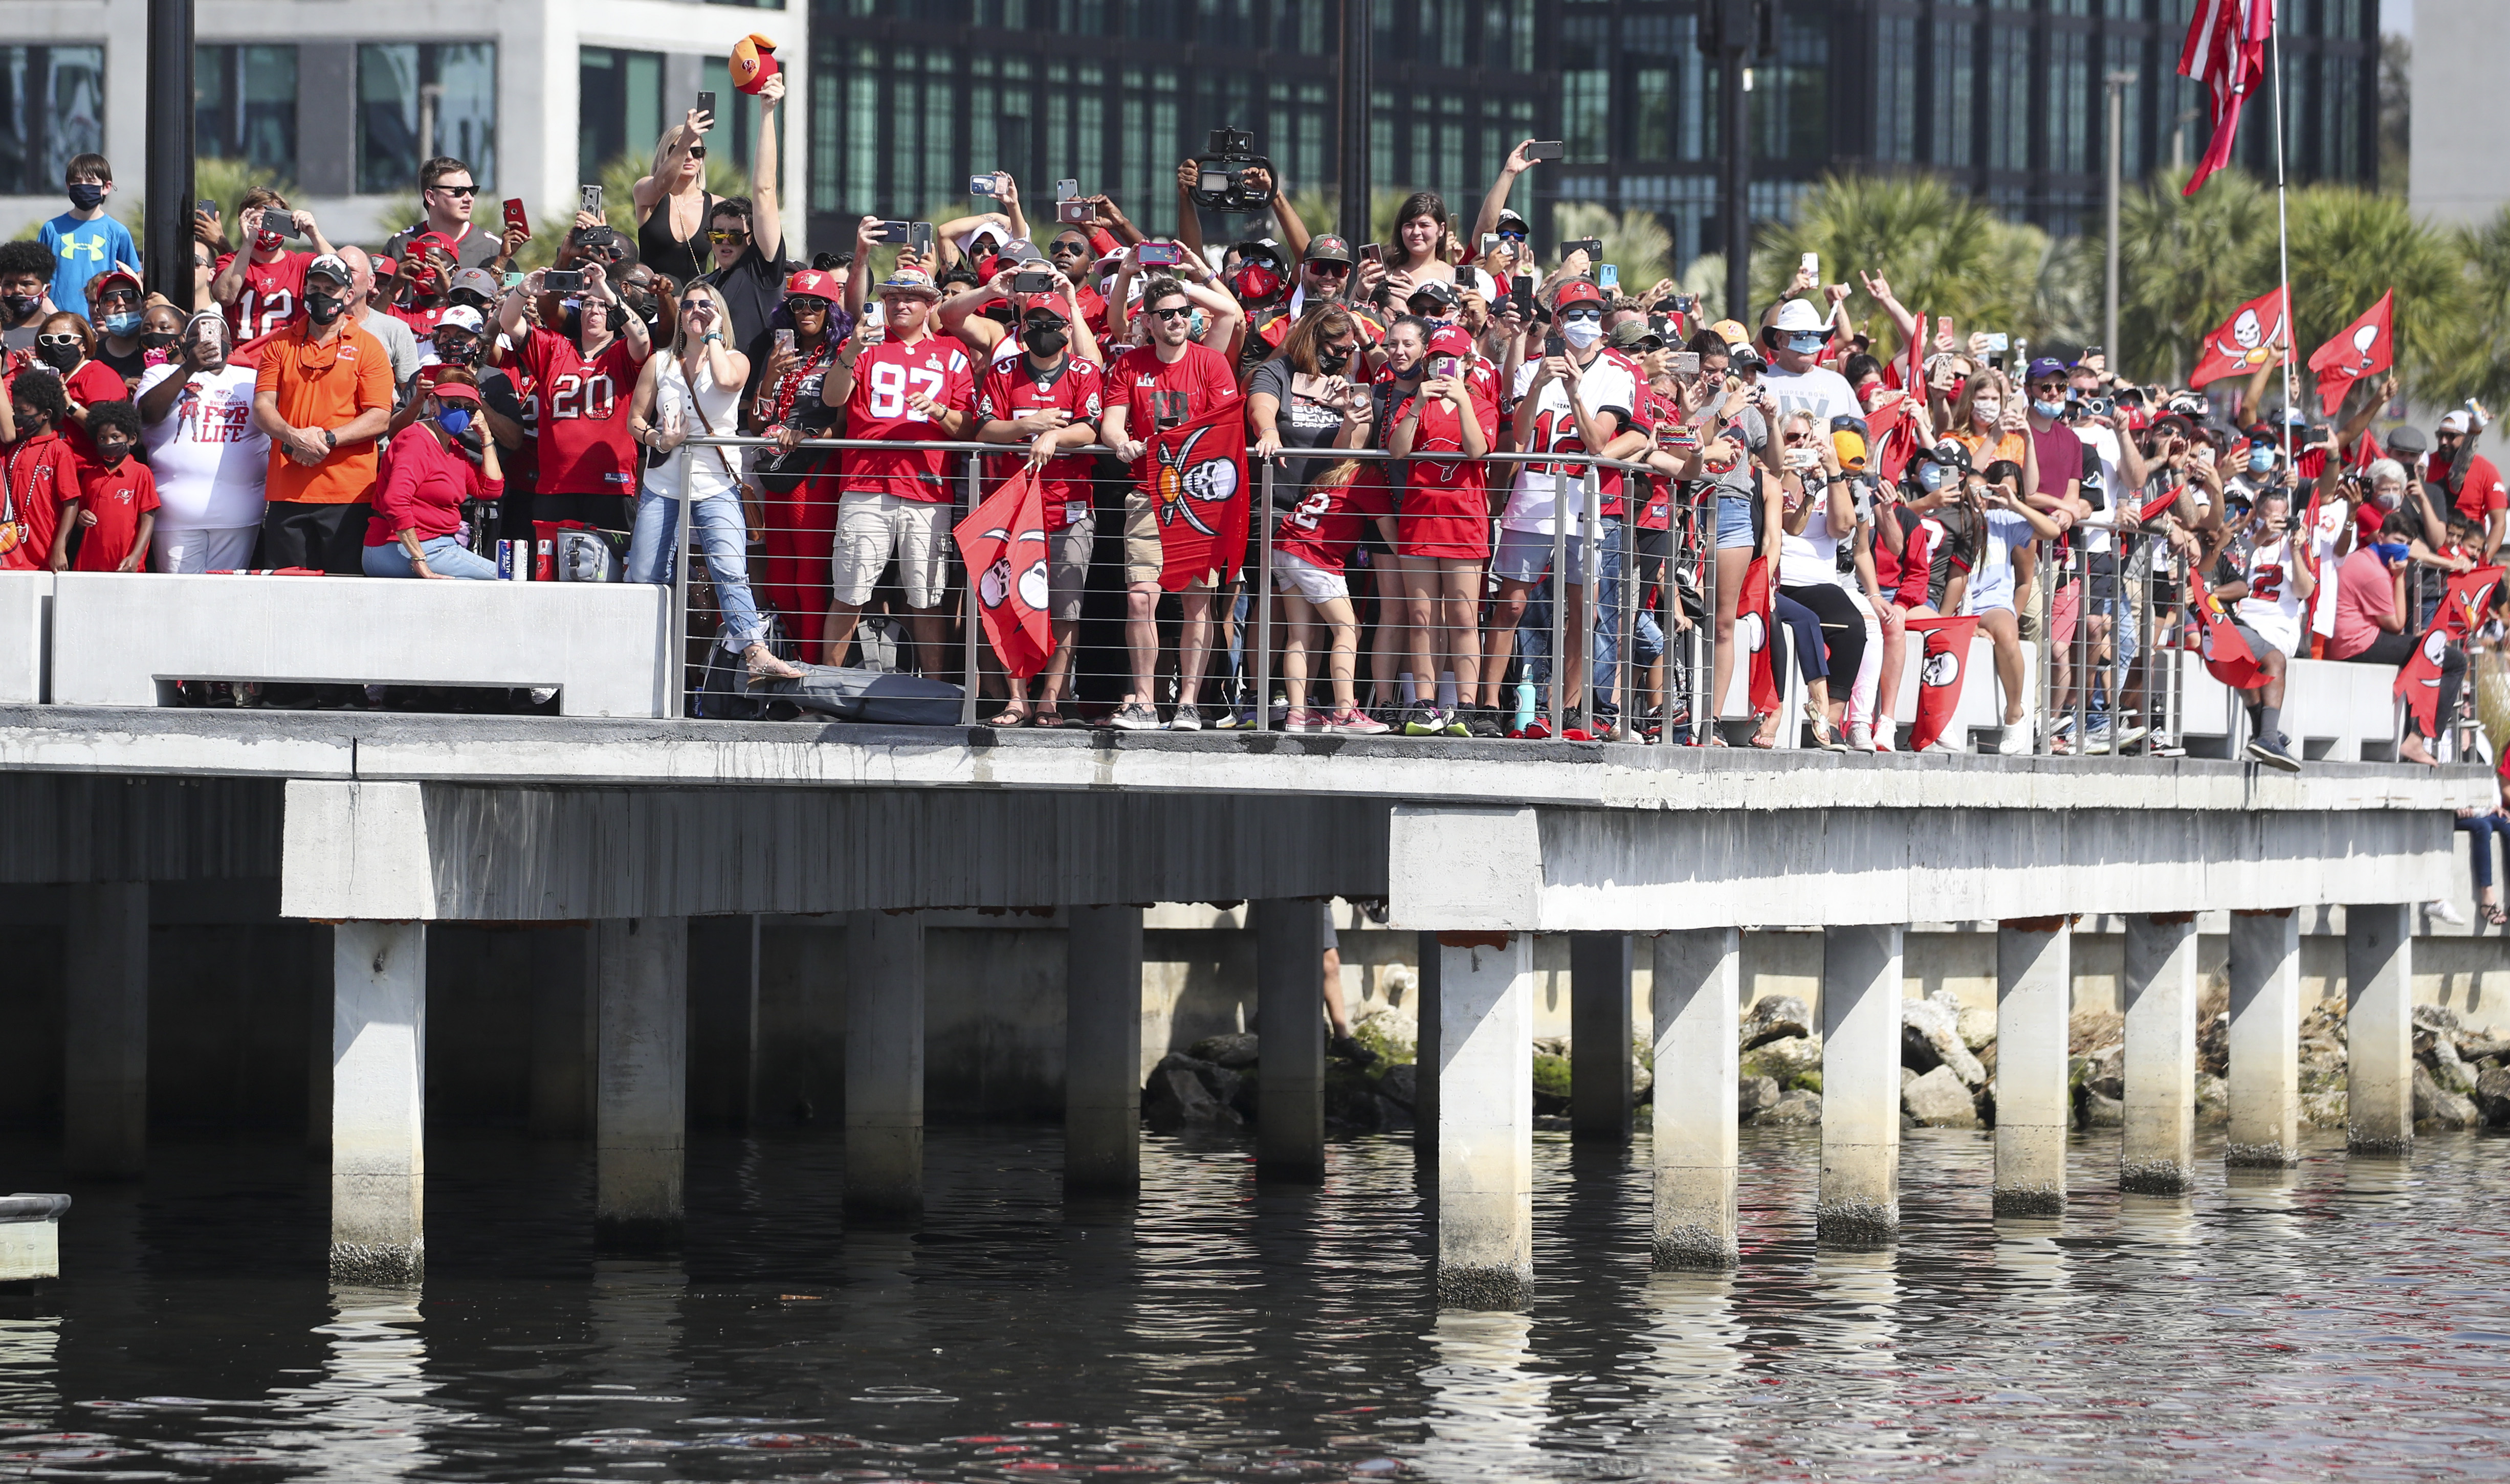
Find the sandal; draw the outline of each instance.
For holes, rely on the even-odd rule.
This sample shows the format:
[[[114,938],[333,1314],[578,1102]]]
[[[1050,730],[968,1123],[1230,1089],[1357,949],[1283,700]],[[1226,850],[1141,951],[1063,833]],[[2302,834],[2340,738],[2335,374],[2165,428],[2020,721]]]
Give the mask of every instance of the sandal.
[[[1062,729],[1066,724],[1066,719],[1058,709],[1048,708],[1033,712],[1031,724],[1040,729]]]
[[[1007,708],[984,721],[982,725],[990,727],[1007,729],[1027,727],[1033,724],[1032,713],[1025,709]]]
[[[2496,928],[2510,926],[2510,908],[2506,908],[2501,902],[2495,902],[2480,904],[2485,919],[2488,924]]]
[[[765,643],[754,641],[743,650],[742,657],[747,677],[752,682],[770,679],[798,679],[803,677],[803,672],[778,656]]]

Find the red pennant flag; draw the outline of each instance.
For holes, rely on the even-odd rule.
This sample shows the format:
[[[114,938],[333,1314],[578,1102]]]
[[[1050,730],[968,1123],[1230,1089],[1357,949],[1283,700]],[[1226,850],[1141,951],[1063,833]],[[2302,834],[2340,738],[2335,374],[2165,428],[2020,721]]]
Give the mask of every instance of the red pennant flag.
[[[2369,311],[2339,334],[2312,354],[2307,365],[2316,375],[2320,398],[2329,416],[2334,417],[2353,382],[2392,367],[2392,313],[2394,292],[2392,288]]]
[[[1242,400],[1232,400],[1199,417],[1152,437],[1137,472],[1150,490],[1160,530],[1163,562],[1160,586],[1164,590],[1177,591],[1219,571],[1221,584],[1234,579],[1244,557],[1250,516]]]
[[[1037,467],[1024,461],[1017,473],[1004,482],[953,530],[969,572],[977,574],[980,616],[986,636],[1009,675],[1024,680],[1040,672],[1051,653],[1047,553]]]
[[[2282,290],[2278,287],[2248,302],[2204,341],[2188,384],[2193,389],[2229,375],[2253,373],[2265,364],[2289,338],[2282,311]]]
[[[1907,630],[1922,634],[1924,642],[1917,714],[1910,741],[1911,751],[1922,751],[1938,740],[1956,716],[1965,678],[1966,663],[1979,620],[1974,616],[1907,620]]]
[[[1910,393],[1867,415],[1869,444],[1874,448],[1873,463],[1879,477],[1884,484],[1895,484],[1919,448],[1912,399],[1920,394]]]
[[[2263,52],[2274,28],[2273,0],[2199,0],[2177,70],[2180,74],[2204,83],[2211,93],[2213,132],[2207,148],[2182,193],[2190,196],[2212,172],[2229,162],[2243,102],[2266,79]]]
[[[2467,636],[2481,622],[2505,572],[2500,566],[2486,566],[2453,576],[2429,627],[2419,639],[2415,653],[2400,669],[2392,694],[2404,700],[2425,738],[2438,737],[2438,693],[2449,645]]]
[[[2218,680],[2235,690],[2253,689],[2266,682],[2266,672],[2234,625],[2198,577],[2190,575],[2190,603],[2200,622],[2199,650],[2207,669]]]
[[[1736,640],[1743,645],[1748,665],[1750,705],[1756,717],[1775,713],[1784,700],[1775,677],[1773,646],[1781,641],[1777,634],[1775,596],[1768,558],[1756,556],[1748,565],[1737,597]]]

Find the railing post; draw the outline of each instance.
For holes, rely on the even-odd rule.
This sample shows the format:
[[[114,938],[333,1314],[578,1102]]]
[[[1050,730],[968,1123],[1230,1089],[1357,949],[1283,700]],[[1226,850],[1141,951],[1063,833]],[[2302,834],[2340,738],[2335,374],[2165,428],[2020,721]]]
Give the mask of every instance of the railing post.
[[[1548,572],[1551,626],[1548,661],[1551,676],[1546,709],[1550,734],[1556,739],[1563,729],[1564,639],[1565,632],[1566,541],[1569,518],[1569,476],[1566,465],[1554,464],[1553,475],[1555,480],[1552,553]]]
[[[1253,626],[1257,652],[1250,669],[1254,679],[1254,731],[1271,732],[1269,698],[1270,694],[1272,548],[1274,531],[1274,489],[1275,467],[1270,459],[1260,463],[1258,529],[1261,535],[1258,550],[1256,590],[1251,596],[1255,621]]]
[[[977,590],[979,575],[963,564],[963,700],[961,721],[962,726],[971,726],[976,722],[979,615]],[[962,519],[981,503],[979,480],[980,458],[970,455],[967,460],[966,491],[968,503],[965,511],[956,513]],[[945,578],[949,559],[945,554]]]
[[[1694,697],[1692,730],[1694,743],[1704,745],[1716,735],[1723,700],[1714,687],[1717,651],[1714,624],[1719,601],[1715,538],[1716,496],[1714,485],[1706,485],[1694,524],[1699,545],[1700,589],[1703,598],[1703,616],[1696,627],[1698,662],[1692,680]]]
[[[693,469],[692,448],[684,441],[675,454],[678,470],[676,527],[672,541],[666,545],[673,560],[669,671],[675,678],[669,715],[676,720],[687,718],[688,672],[688,549],[692,532],[691,479]]]
[[[2041,540],[2034,545],[2037,557],[2035,567],[2040,636],[2035,693],[2030,712],[2034,719],[2033,755],[2046,755],[2052,747],[2049,727],[2055,667],[2055,645],[2053,631],[2054,552],[2052,544]]]

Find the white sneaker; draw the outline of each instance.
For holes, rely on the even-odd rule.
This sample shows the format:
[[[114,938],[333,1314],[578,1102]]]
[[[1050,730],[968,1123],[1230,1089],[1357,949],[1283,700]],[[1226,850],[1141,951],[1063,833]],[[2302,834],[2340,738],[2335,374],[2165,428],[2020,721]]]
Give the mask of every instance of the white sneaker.
[[[1958,743],[1948,735],[1937,739],[1922,749],[1923,754],[1965,755],[1972,750],[1968,747]]]
[[[2033,729],[2031,719],[2027,716],[2019,720],[2005,725],[2002,737],[1997,745],[1997,752],[2003,756],[2029,755],[2033,749]]]
[[[2452,927],[2464,927],[2468,920],[2457,910],[2453,902],[2447,899],[2435,899],[2425,904],[2425,910],[2428,916]]]
[[[1846,730],[1847,742],[1849,750],[1859,752],[1871,752],[1875,750],[1872,730],[1867,724],[1860,722],[1850,722]]]

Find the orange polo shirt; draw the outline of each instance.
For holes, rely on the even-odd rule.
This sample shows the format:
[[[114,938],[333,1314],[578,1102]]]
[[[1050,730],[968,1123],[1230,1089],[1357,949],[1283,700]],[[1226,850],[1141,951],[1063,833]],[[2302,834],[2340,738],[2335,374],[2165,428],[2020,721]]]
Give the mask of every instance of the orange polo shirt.
[[[277,414],[291,427],[336,428],[372,409],[392,409],[395,390],[389,354],[376,338],[350,319],[327,343],[313,340],[311,324],[301,320],[261,341],[255,390],[275,395]],[[319,466],[299,466],[274,438],[266,493],[271,503],[346,504],[371,502],[377,475],[378,443],[372,438],[339,445]]]

